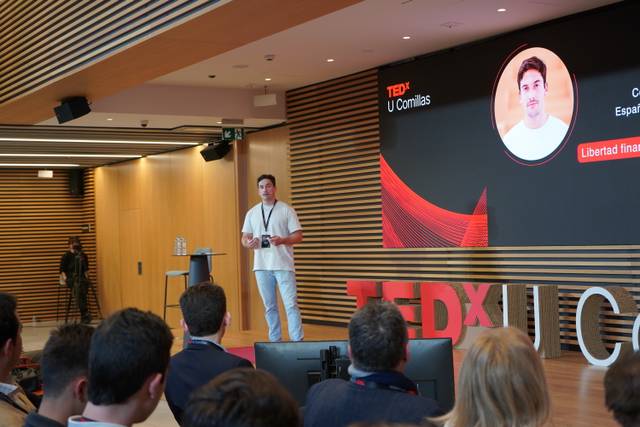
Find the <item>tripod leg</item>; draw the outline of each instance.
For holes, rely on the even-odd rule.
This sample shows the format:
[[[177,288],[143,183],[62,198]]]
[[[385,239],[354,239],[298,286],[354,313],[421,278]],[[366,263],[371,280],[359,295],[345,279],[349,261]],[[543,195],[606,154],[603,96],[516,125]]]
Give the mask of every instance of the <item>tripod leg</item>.
[[[89,286],[93,295],[97,310],[98,310],[98,316],[101,320],[102,316],[100,304],[98,299],[96,290],[93,282],[91,282]]]
[[[74,289],[74,299],[79,309],[82,323],[90,323],[91,319],[91,316],[88,305],[88,289],[89,283],[85,280],[80,280],[77,285]]]
[[[58,284],[57,295],[56,314],[56,324],[59,320],[60,304],[60,300],[61,286],[62,285]]]
[[[71,308],[73,293],[71,289],[69,289],[69,295],[66,312],[65,317],[65,324],[68,323],[68,320]]]

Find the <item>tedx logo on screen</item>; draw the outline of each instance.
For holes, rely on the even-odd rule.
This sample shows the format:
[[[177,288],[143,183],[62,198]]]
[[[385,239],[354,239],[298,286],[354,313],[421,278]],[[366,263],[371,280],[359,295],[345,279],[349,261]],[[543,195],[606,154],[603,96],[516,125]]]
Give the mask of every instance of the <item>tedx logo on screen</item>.
[[[428,106],[431,104],[431,97],[427,93],[426,95],[418,93],[409,97],[403,97],[411,87],[411,82],[407,81],[393,84],[386,87],[388,97],[387,104],[387,110],[390,114],[395,111],[399,111]]]
[[[388,98],[392,98],[404,95],[404,94],[410,87],[410,82],[406,82],[402,83],[398,83],[393,85],[387,86]]]

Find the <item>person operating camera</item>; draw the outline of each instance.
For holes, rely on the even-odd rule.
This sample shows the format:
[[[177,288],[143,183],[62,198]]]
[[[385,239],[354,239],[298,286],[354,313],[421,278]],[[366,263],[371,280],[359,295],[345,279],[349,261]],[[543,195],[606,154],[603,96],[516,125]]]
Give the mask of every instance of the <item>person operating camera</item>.
[[[292,341],[300,341],[304,337],[300,313],[298,306],[293,253],[293,245],[303,240],[301,227],[295,211],[287,204],[276,199],[276,178],[272,175],[261,175],[257,180],[259,197],[263,200],[247,212],[242,230],[241,244],[245,247],[254,250],[254,271],[258,288],[265,307],[265,317],[268,325],[270,341],[280,341],[282,337],[276,292],[277,284],[286,312],[289,336]]]
[[[74,299],[80,311],[82,323],[91,323],[91,315],[87,303],[87,296],[89,284],[88,271],[88,260],[87,255],[82,251],[82,247],[79,237],[73,236],[68,239],[69,248],[62,256],[60,263],[60,284],[65,285],[71,290]]]

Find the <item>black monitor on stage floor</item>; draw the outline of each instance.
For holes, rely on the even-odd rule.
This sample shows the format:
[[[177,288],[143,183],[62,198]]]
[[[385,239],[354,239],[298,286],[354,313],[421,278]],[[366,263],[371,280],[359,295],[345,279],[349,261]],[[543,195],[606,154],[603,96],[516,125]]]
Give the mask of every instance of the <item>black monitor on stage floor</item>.
[[[259,342],[254,344],[256,367],[272,373],[287,390],[291,393],[301,406],[305,404],[307,389],[322,379],[335,377],[348,379],[346,368],[348,364],[347,347],[348,341],[335,341],[269,342]],[[454,387],[452,345],[450,338],[437,338],[435,339],[413,339],[409,341],[409,359],[405,369],[405,374],[416,383],[420,394],[435,399],[446,413],[454,406]]]
[[[349,363],[347,353],[347,340],[339,341],[311,341],[289,342],[258,342],[254,344],[256,367],[272,373],[278,380],[293,396],[302,407],[305,403],[307,390],[314,384],[326,378],[337,377],[349,378],[346,372]]]
[[[454,393],[454,382],[453,365],[452,342],[450,338],[435,338],[431,339],[409,339],[408,362],[405,367],[405,375],[417,384],[420,395],[432,398],[438,402],[443,411],[447,412],[453,408],[455,398]]]

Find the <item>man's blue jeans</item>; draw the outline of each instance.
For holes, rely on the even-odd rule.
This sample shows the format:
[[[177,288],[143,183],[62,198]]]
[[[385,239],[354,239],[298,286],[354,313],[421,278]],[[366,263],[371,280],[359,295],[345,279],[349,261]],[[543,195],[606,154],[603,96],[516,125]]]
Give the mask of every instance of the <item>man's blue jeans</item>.
[[[269,330],[269,340],[273,342],[282,340],[281,326],[277,303],[276,282],[286,311],[289,336],[292,341],[301,341],[304,336],[302,326],[300,313],[297,302],[295,273],[293,271],[277,270],[256,270],[255,275],[259,291],[263,301],[265,309],[265,316]]]

